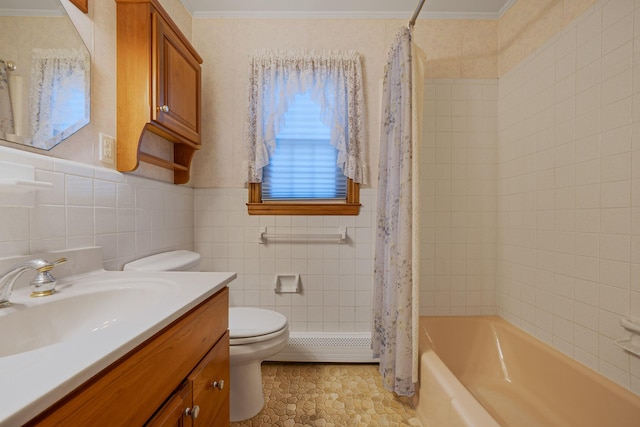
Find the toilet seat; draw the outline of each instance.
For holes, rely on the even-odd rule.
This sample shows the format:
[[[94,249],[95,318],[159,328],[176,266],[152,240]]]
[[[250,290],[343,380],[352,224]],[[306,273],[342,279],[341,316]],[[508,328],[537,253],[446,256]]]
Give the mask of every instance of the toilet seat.
[[[235,338],[230,338],[230,346],[236,346],[256,343],[265,341],[277,338],[282,335],[288,333],[288,327],[285,327],[280,330],[272,333],[259,336],[255,337]]]
[[[233,307],[229,309],[229,321],[230,345],[239,345],[255,343],[265,341],[276,338],[288,331],[287,324],[287,320],[285,316],[274,311],[250,307]]]

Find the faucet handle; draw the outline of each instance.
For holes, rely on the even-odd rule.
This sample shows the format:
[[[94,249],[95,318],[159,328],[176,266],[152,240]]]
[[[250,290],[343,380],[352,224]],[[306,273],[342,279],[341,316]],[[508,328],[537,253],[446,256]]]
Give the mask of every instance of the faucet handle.
[[[51,295],[57,291],[55,291],[56,279],[48,272],[51,270],[57,265],[64,263],[68,260],[64,257],[52,262],[46,262],[43,266],[36,268],[37,274],[30,284],[32,290],[31,297],[39,297]]]
[[[67,259],[67,258],[63,257],[53,262],[47,262],[44,266],[37,268],[36,269],[37,272],[42,273],[47,272],[53,269],[56,265],[66,263]]]

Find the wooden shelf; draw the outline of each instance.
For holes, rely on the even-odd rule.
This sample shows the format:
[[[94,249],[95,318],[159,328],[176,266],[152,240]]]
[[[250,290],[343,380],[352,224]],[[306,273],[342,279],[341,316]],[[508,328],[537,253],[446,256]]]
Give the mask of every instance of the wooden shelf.
[[[201,115],[201,69],[202,59],[157,0],[115,0],[117,4],[117,93],[118,97],[117,122],[117,167],[119,171],[126,172],[136,170],[140,161],[174,171],[174,183],[183,184],[189,182],[191,162],[195,153],[200,147]],[[173,155],[163,158],[140,151],[140,145],[144,132],[151,132],[174,144]]]
[[[188,171],[188,168],[186,166],[169,161],[164,159],[141,151],[138,156],[139,160],[157,166],[167,169],[178,171]]]

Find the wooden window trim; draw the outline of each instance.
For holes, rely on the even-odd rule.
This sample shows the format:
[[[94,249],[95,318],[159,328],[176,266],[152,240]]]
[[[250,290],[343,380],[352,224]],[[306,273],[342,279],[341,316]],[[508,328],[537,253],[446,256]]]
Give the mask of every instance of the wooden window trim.
[[[249,196],[247,206],[249,215],[358,215],[361,206],[359,198],[359,184],[348,178],[347,185],[347,199],[343,202],[328,203],[306,202],[290,202],[262,201],[261,183],[249,183]]]

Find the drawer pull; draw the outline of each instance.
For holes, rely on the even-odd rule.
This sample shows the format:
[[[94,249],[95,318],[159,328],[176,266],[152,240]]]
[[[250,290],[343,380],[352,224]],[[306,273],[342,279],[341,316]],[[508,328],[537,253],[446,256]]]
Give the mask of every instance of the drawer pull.
[[[213,381],[211,384],[214,389],[223,390],[224,386],[224,380],[219,380],[221,381]]]
[[[158,111],[164,112],[166,113],[170,111],[169,107],[167,105],[164,105],[157,107]]]
[[[192,408],[186,408],[184,414],[194,419],[195,419],[198,417],[200,409],[198,405],[196,405]]]

